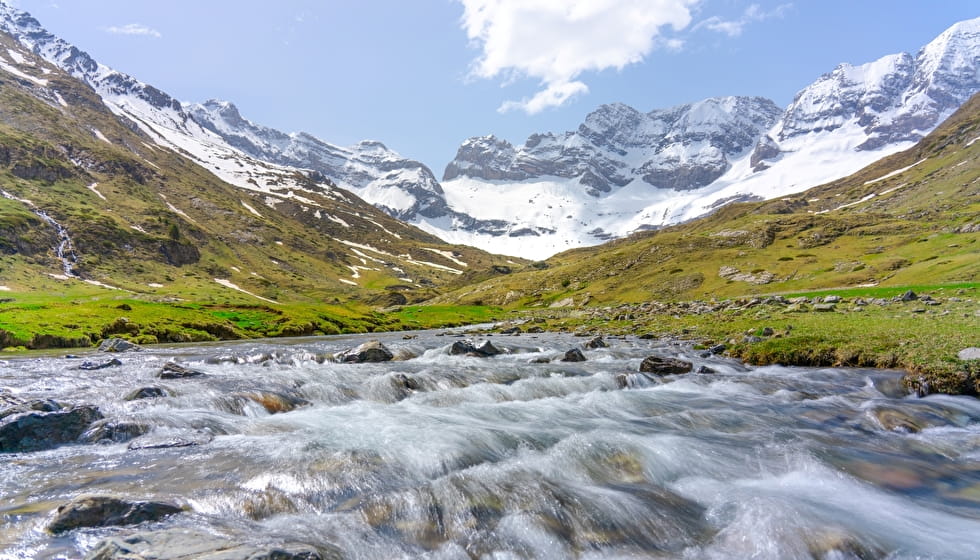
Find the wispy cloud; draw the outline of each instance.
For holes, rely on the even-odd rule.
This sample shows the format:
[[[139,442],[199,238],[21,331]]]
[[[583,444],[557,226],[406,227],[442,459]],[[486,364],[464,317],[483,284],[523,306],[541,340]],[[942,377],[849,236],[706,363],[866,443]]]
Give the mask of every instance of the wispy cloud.
[[[518,110],[531,114],[562,105],[575,96],[589,92],[587,84],[578,78],[585,72],[618,69],[640,61],[656,46],[677,50],[681,44],[675,41],[655,42],[662,27],[667,25],[680,30],[691,22],[690,7],[699,0],[482,0],[457,0],[465,6],[461,24],[471,42],[482,51],[471,67],[471,76],[485,79],[502,78],[506,84],[521,78],[539,79],[543,89],[529,98],[504,102],[498,110],[502,112]]]
[[[105,31],[112,34],[127,35],[147,36],[155,38],[161,38],[162,34],[158,31],[154,29],[144,25],[136,23],[132,23],[121,26],[114,26],[106,27]]]
[[[698,23],[693,27],[692,31],[703,28],[728,35],[730,37],[736,37],[741,35],[745,27],[751,23],[774,18],[781,18],[792,6],[792,4],[782,4],[769,11],[765,11],[757,4],[751,4],[738,19],[732,20],[726,20],[718,16],[713,16]]]

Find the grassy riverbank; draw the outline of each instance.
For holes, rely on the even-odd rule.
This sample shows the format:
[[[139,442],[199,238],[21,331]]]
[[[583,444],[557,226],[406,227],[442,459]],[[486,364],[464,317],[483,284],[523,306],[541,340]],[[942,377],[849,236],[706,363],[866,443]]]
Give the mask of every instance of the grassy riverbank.
[[[646,335],[685,338],[707,349],[723,343],[727,354],[754,364],[906,368],[908,388],[927,391],[960,394],[980,393],[980,362],[959,360],[956,353],[965,347],[980,346],[980,282],[951,285],[860,288],[768,296],[749,296],[718,301],[645,303],[603,307],[529,309],[455,305],[398,307],[383,312],[363,304],[256,304],[246,299],[199,302],[161,298],[149,300],[93,286],[79,286],[69,293],[49,294],[3,292],[0,302],[0,344],[7,352],[31,349],[91,347],[106,337],[120,337],[142,344],[410,330],[452,327],[480,323],[534,320],[542,328],[622,335]],[[903,302],[900,296],[911,289],[918,298]],[[841,298],[837,303],[824,304],[827,295]]]

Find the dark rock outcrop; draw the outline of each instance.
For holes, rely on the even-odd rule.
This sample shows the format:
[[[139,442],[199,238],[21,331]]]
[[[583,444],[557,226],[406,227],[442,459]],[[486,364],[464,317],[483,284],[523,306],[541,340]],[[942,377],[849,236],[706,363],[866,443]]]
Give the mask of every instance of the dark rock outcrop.
[[[143,399],[163,397],[168,396],[167,392],[164,388],[150,386],[148,387],[142,387],[134,390],[126,395],[123,399],[125,401],[130,401]]]

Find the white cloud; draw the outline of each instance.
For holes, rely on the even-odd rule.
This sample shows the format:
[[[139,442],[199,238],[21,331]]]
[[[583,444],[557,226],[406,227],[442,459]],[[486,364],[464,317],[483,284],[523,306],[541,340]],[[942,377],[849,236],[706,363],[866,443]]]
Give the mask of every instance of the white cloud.
[[[791,8],[793,4],[783,4],[778,6],[771,11],[766,12],[757,4],[752,4],[745,11],[739,19],[735,20],[725,20],[718,16],[714,16],[700,22],[694,26],[693,30],[704,28],[733,37],[740,36],[746,26],[752,22],[761,21],[773,18],[781,18],[787,10]]]
[[[519,109],[531,114],[563,104],[576,95],[588,93],[588,85],[577,79],[583,72],[619,69],[640,61],[655,47],[660,28],[667,25],[679,30],[691,22],[690,7],[700,0],[459,0],[465,8],[461,23],[469,38],[483,53],[472,63],[471,76],[487,79],[502,77],[506,83],[525,77],[540,79],[543,89],[530,98],[506,102],[498,109],[502,112]],[[665,42],[667,48],[680,48],[679,42]]]
[[[149,36],[156,38],[161,38],[162,34],[158,31],[142,24],[134,23],[121,26],[112,26],[105,28],[105,31],[112,34]]]

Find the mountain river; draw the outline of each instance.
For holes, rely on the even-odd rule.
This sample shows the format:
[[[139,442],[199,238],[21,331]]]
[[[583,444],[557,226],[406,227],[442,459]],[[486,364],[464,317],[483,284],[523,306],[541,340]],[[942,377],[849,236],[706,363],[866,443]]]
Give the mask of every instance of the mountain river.
[[[130,354],[39,354],[0,360],[0,395],[98,406],[105,418],[89,431],[88,441],[41,451],[0,454],[0,558],[83,558],[105,538],[149,530],[192,529],[244,543],[300,543],[319,548],[323,558],[370,559],[407,558],[448,559],[576,558],[787,559],[799,558],[980,559],[980,399],[936,395],[920,399],[903,395],[898,371],[752,367],[672,341],[609,337],[605,348],[583,349],[586,362],[562,362],[562,355],[588,340],[564,334],[468,336],[476,344],[488,339],[504,353],[489,358],[449,354],[449,349],[463,334],[422,331],[409,338],[401,333],[154,347]],[[45,528],[58,506],[81,494],[174,502],[186,511],[137,526],[83,528],[52,536]],[[387,363],[341,364],[324,358],[371,339],[380,339],[397,357]],[[679,358],[713,371],[656,378],[638,373],[640,362],[650,355]],[[169,360],[205,373],[199,377],[163,380],[156,376]],[[150,385],[164,390],[161,397],[123,400],[133,390]],[[78,366],[115,357],[122,364],[89,372]]]

